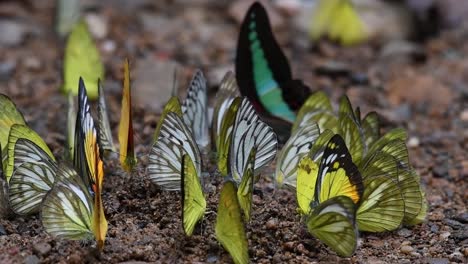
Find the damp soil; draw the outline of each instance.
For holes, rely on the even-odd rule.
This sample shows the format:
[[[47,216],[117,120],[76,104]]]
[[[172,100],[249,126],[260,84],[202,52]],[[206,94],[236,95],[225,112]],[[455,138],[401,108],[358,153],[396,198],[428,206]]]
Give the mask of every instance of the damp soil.
[[[295,31],[288,23],[275,31],[290,61],[295,76],[302,79],[314,90],[325,90],[335,103],[340,95],[347,92],[354,106],[360,106],[362,114],[375,109],[381,116],[383,132],[396,127],[405,127],[409,134],[410,161],[420,175],[426,190],[429,209],[427,220],[422,224],[380,234],[361,233],[357,252],[351,258],[341,258],[309,234],[297,212],[294,191],[276,188],[271,179],[275,164],[265,170],[255,188],[251,221],[246,224],[250,259],[254,263],[305,263],[312,262],[335,263],[466,263],[468,254],[468,214],[467,210],[468,154],[468,27],[447,32],[419,46],[417,56],[396,53],[389,57],[381,55],[386,43],[375,43],[343,49],[325,41],[311,48],[305,35]],[[185,237],[181,225],[180,193],[164,192],[151,183],[145,171],[152,134],[159,118],[158,112],[134,103],[134,124],[138,165],[132,173],[121,171],[117,154],[105,156],[105,177],[103,199],[109,228],[104,250],[98,253],[93,243],[54,239],[43,230],[39,215],[24,217],[13,216],[0,220],[0,263],[141,263],[148,262],[171,263],[230,263],[230,256],[215,239],[214,230],[216,211],[222,180],[215,168],[212,153],[204,155],[204,186],[208,206],[206,215],[191,237]],[[135,63],[147,57],[156,57],[163,61],[176,60],[181,66],[182,92],[195,68],[203,68],[210,83],[210,98],[226,69],[232,69],[239,25],[228,15],[226,6],[216,1],[165,1],[137,6],[141,1],[125,8],[111,5],[105,1],[88,10],[104,20],[107,26],[107,35],[97,41],[106,69],[106,87],[111,126],[116,140],[120,111],[121,67],[125,56]],[[13,70],[1,71],[0,92],[9,95],[24,114],[29,125],[43,137],[58,158],[63,156],[66,142],[66,98],[58,91],[62,82],[63,50],[64,42],[53,34],[54,1],[7,1],[0,3],[1,17],[22,21],[33,29],[20,43],[0,48],[0,65],[13,65]],[[143,21],[142,16],[151,16],[164,25],[158,32],[157,22]]]

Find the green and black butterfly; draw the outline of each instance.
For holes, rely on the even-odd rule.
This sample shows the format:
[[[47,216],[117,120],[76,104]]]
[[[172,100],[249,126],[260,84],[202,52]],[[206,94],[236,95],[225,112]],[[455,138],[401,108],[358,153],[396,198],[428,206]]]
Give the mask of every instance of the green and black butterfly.
[[[236,78],[242,95],[248,97],[252,102],[255,108],[261,115],[269,117],[275,117],[287,121],[283,126],[289,126],[288,122],[293,123],[296,117],[295,111],[299,109],[310,93],[309,88],[304,85],[302,81],[293,79],[290,67],[287,59],[274,37],[266,10],[259,2],[255,2],[248,10],[241,27],[237,46],[236,63]],[[277,121],[270,124],[275,127],[279,125]],[[276,128],[275,131],[279,132]]]

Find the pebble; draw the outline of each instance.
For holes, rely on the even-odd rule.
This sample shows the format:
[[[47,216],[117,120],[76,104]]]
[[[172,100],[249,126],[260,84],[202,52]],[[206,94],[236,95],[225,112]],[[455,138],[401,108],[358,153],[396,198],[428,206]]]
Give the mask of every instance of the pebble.
[[[468,109],[464,109],[461,113],[460,115],[460,119],[463,121],[468,121]]]
[[[407,146],[410,148],[415,148],[419,146],[420,142],[419,138],[417,137],[410,137],[407,143]]]
[[[85,15],[85,20],[88,26],[89,30],[93,36],[94,37],[98,39],[102,39],[106,37],[108,33],[108,24],[105,18],[104,17],[94,13],[89,13]]]
[[[444,232],[443,232],[439,235],[440,237],[440,239],[444,240],[448,239],[448,238],[451,234],[450,232],[446,231]]]
[[[7,233],[3,225],[0,225],[0,236],[3,236],[7,234]]]
[[[290,242],[286,242],[283,244],[283,248],[286,250],[290,251],[294,250],[294,242],[288,241]]]
[[[273,218],[273,219],[268,220],[266,224],[266,228],[270,230],[276,230],[278,226],[278,222],[277,219]]]
[[[12,76],[14,72],[16,67],[16,63],[11,61],[0,62],[0,81],[8,81]],[[1,28],[0,31],[1,33]]]
[[[463,255],[466,257],[468,257],[468,247],[465,248],[461,251],[463,251]]]
[[[24,66],[28,69],[31,70],[36,71],[41,69],[42,65],[41,61],[36,57],[34,56],[26,56],[23,61]]]
[[[448,264],[449,262],[449,260],[445,258],[428,258],[427,261],[428,264]]]
[[[401,228],[403,229],[398,230],[398,232],[397,232],[399,236],[406,237],[408,237],[412,235],[412,231],[406,228]]]
[[[34,243],[33,246],[33,250],[36,254],[41,255],[43,256],[48,254],[50,252],[51,248],[50,244],[44,242],[40,242],[38,243]]]
[[[0,39],[0,45],[7,46],[12,46],[19,45],[24,39],[26,35],[27,31],[27,30],[26,26],[18,22],[11,20],[0,20],[0,31],[2,35]]]
[[[458,221],[451,219],[444,219],[444,223],[448,225],[453,228],[458,229],[463,228],[466,226]]]
[[[101,48],[103,52],[108,53],[112,53],[116,51],[117,46],[115,42],[116,41],[110,40],[105,40],[102,44]]]
[[[36,264],[40,263],[40,262],[39,258],[35,255],[31,255],[27,256],[24,260],[24,264]]]
[[[460,222],[464,223],[468,223],[468,213],[466,212],[464,213],[463,213],[459,215],[454,218],[455,219]]]
[[[409,254],[414,251],[413,247],[409,246],[402,246],[400,249],[401,252],[407,254]]]

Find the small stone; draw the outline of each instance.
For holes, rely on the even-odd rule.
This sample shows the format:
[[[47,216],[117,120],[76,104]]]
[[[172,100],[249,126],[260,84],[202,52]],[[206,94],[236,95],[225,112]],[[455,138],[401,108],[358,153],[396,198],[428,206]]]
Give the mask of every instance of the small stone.
[[[289,241],[291,242],[286,242],[283,244],[283,248],[286,250],[291,251],[294,249],[294,242]]]
[[[7,234],[7,233],[3,225],[0,225],[0,236],[3,236]]]
[[[113,53],[116,49],[117,47],[115,41],[111,40],[105,40],[102,44],[101,48],[103,52],[108,53]]]
[[[451,219],[444,219],[444,223],[455,229],[460,229],[465,227],[466,226],[458,221]]]
[[[463,263],[464,258],[462,253],[458,251],[457,251],[453,252],[453,253],[449,255],[449,259],[452,261],[461,263],[462,261]]]
[[[13,46],[21,44],[22,43],[25,37],[28,30],[26,26],[21,23],[11,20],[0,20],[0,31],[2,35],[0,39],[0,45],[7,46]]]
[[[85,20],[88,26],[90,32],[93,36],[94,37],[98,39],[102,39],[106,37],[108,33],[108,25],[106,19],[102,16],[94,13],[90,13],[85,15]]]
[[[401,246],[404,246],[411,245],[411,242],[406,240],[407,241],[403,241],[401,244]]]
[[[82,262],[81,255],[76,253],[74,253],[69,256],[68,257],[68,263],[73,264],[77,263],[81,263]]]
[[[464,109],[460,115],[460,119],[463,121],[468,121],[468,109]]]
[[[405,246],[407,245],[403,246],[400,248],[400,250],[401,252],[407,254],[409,254],[414,251],[413,247],[409,246]]]
[[[266,224],[266,228],[270,230],[276,230],[278,226],[278,221],[274,218],[269,220],[268,220]]]
[[[443,232],[439,235],[440,237],[440,239],[444,240],[448,239],[448,238],[451,234],[450,232],[446,231],[444,232]]]
[[[461,251],[463,251],[463,255],[466,257],[468,257],[468,247],[465,248]]]
[[[409,148],[415,148],[419,146],[420,142],[419,138],[417,137],[410,137],[407,144]]]
[[[24,260],[24,263],[27,264],[38,264],[40,262],[39,258],[35,255],[31,255],[27,256]]]
[[[16,63],[11,61],[6,61],[4,62],[0,62],[0,81],[8,81],[12,76],[14,72],[16,67]],[[1,29],[0,31],[1,33]]]
[[[429,258],[428,260],[428,264],[448,264],[449,262],[449,260],[445,258]]]
[[[209,263],[214,263],[218,262],[218,256],[214,255],[208,255],[207,260],[205,260]]]
[[[41,61],[36,57],[34,56],[26,56],[24,60],[23,61],[24,66],[28,69],[31,70],[36,71],[41,69],[42,65]]]
[[[408,237],[412,235],[412,231],[406,228],[401,228],[403,229],[398,230],[398,232],[397,232],[399,236],[406,237]]]
[[[46,255],[50,252],[51,248],[50,244],[44,242],[40,242],[38,243],[34,243],[33,245],[33,249],[34,253],[39,254],[37,255],[42,255],[42,256]]]
[[[454,219],[460,222],[464,223],[468,223],[468,213],[466,212],[464,213],[463,213],[455,217]]]
[[[421,254],[417,252],[411,252],[410,255],[414,257],[418,257],[417,258],[421,257]]]

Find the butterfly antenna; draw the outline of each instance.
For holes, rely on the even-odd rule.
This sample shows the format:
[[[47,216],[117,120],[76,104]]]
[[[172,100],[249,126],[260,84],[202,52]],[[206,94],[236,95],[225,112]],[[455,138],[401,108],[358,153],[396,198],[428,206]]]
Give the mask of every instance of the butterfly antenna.
[[[177,97],[178,92],[178,88],[177,71],[177,65],[175,65],[174,68],[173,79],[173,83],[171,95]]]

